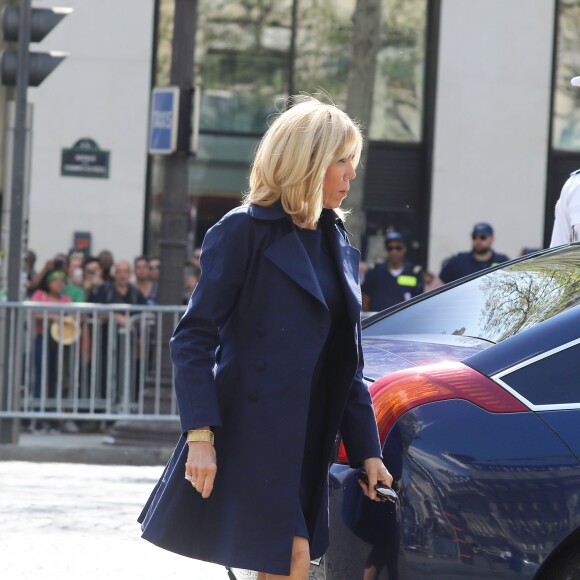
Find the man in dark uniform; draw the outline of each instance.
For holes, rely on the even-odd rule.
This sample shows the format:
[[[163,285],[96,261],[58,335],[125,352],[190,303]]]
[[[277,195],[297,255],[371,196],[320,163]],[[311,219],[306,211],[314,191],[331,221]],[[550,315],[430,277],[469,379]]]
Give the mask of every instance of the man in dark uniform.
[[[472,233],[472,250],[468,252],[459,253],[449,259],[443,266],[438,279],[436,286],[456,280],[460,278],[506,261],[509,259],[506,255],[497,253],[493,250],[494,234],[492,226],[487,223],[477,223],[474,227]]]
[[[402,235],[398,232],[388,232],[385,237],[385,247],[387,251],[387,262],[377,264],[374,268],[367,272],[362,288],[363,311],[379,311],[396,304],[409,299],[423,292],[423,278],[420,266],[415,266],[405,259],[407,249]]]

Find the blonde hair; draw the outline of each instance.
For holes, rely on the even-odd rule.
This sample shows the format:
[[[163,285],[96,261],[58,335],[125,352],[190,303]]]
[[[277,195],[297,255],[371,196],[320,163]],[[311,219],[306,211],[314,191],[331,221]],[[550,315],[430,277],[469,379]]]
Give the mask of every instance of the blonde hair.
[[[359,162],[362,145],[362,134],[358,125],[345,113],[332,104],[323,103],[313,97],[300,95],[290,98],[291,107],[279,115],[263,136],[256,153],[250,177],[250,190],[242,200],[245,205],[254,204],[268,206],[280,201],[285,211],[299,222],[308,225],[315,224],[323,210],[323,182],[328,167],[341,159],[352,158],[354,167]],[[344,212],[335,210],[343,218]]]

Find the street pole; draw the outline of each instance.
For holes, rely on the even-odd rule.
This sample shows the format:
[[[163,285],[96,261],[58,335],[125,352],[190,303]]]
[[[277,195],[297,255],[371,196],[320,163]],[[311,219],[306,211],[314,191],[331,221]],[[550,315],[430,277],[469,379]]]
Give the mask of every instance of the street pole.
[[[191,123],[191,107],[198,0],[175,0],[174,27],[172,43],[172,61],[170,75],[170,84],[180,89],[180,96],[177,151],[165,157],[164,184],[161,207],[161,229],[159,242],[161,267],[159,284],[158,303],[164,305],[175,305],[181,303],[184,279],[183,274],[186,259],[187,235],[189,216],[189,175],[190,159],[189,146]],[[163,321],[162,344],[162,399],[169,404],[171,397],[173,371],[169,350],[169,343],[173,330],[173,317],[167,314]]]
[[[165,157],[163,194],[161,204],[161,229],[159,242],[161,267],[158,297],[158,303],[165,305],[181,304],[183,287],[183,269],[186,259],[189,195],[189,153],[178,146],[177,151]],[[187,102],[191,97],[193,82],[194,58],[198,0],[175,0],[174,27],[172,43],[172,60],[170,76],[170,85],[179,87],[181,91],[180,105],[179,132],[183,135],[183,128],[191,125],[191,110]]]
[[[164,182],[161,206],[161,229],[159,241],[160,273],[158,299],[159,305],[174,305],[181,304],[184,279],[183,274],[186,258],[187,236],[189,213],[189,175],[190,159],[189,144],[191,121],[191,103],[193,80],[195,40],[197,21],[198,0],[175,0],[174,25],[172,44],[172,60],[169,84],[180,89],[178,144],[177,151],[165,157],[164,170]],[[174,443],[180,425],[164,421],[118,421],[111,432],[116,445],[157,445],[164,443]],[[169,413],[172,398],[173,372],[169,349],[169,340],[173,332],[173,314],[163,315],[161,369],[161,394],[160,409],[162,413]],[[147,388],[145,395],[145,406],[149,409],[153,407],[155,394],[154,388]]]
[[[27,94],[29,71],[29,48],[31,13],[31,0],[21,0],[18,45],[18,68],[15,95],[15,120],[11,199],[8,265],[8,277],[7,296],[9,301],[19,301],[22,297],[22,285],[23,229],[25,202],[26,134]]]
[[[21,301],[23,248],[23,229],[25,202],[26,164],[26,138],[27,92],[29,76],[29,47],[31,20],[31,0],[20,0],[18,44],[18,65],[15,95],[15,121],[12,160],[12,185],[10,194],[10,205],[8,251],[5,257],[8,261],[7,276],[7,298],[9,302]],[[1,404],[3,410],[7,410],[8,392],[16,386],[8,384],[9,370],[10,326],[6,321],[4,332]],[[18,419],[2,419],[0,423],[0,443],[17,443],[19,434]],[[16,323],[15,317],[12,323]]]

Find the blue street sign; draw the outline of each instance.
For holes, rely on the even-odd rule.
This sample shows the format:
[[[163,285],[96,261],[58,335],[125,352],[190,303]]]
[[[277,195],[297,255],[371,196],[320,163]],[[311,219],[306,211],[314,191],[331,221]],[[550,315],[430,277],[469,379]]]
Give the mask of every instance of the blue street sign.
[[[179,87],[157,87],[153,89],[151,103],[150,133],[149,142],[149,153],[154,154],[170,154],[176,151],[178,125],[179,97]]]

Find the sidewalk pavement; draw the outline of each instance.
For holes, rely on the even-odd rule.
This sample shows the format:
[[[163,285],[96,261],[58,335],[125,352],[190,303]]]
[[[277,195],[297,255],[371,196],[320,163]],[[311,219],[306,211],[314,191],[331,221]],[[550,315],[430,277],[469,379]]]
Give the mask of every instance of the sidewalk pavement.
[[[58,580],[81,577],[85,580],[99,580],[106,577],[116,580],[132,579],[151,580],[186,578],[190,580],[227,580],[225,567],[186,558],[161,550],[139,538],[140,534],[136,518],[158,478],[173,449],[165,447],[136,447],[115,445],[112,436],[101,433],[25,433],[20,433],[19,444],[0,444],[0,475],[2,498],[0,514],[4,532],[2,550],[9,556],[0,560],[0,578],[11,580],[34,578],[38,580]],[[326,578],[323,566],[311,566],[309,580],[321,580]],[[89,464],[80,466],[70,464]]]
[[[162,471],[162,466],[83,465],[68,463],[39,463],[20,461],[0,461],[0,520],[2,524],[2,537],[0,565],[0,578],[6,580],[228,580],[225,567],[183,557],[161,549],[143,540],[137,518]],[[66,445],[73,445],[72,439],[65,440],[59,437]],[[196,524],[192,522],[192,533],[197,532]]]
[[[0,461],[24,461],[28,462],[77,463],[100,465],[120,465],[143,466],[164,465],[168,460],[172,452],[172,447],[162,446],[122,446],[114,444],[113,438],[102,433],[44,433],[36,432],[34,433],[21,433],[18,444],[0,444]]]

